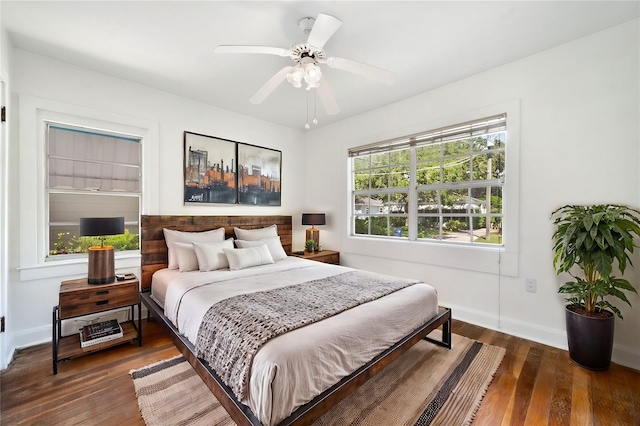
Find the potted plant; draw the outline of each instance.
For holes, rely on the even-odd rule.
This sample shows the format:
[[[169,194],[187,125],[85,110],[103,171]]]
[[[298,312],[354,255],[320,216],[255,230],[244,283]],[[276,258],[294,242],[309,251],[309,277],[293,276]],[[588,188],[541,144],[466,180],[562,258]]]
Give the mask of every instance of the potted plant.
[[[614,314],[623,319],[620,310],[613,305],[608,297],[617,298],[631,306],[625,292],[637,293],[636,289],[625,279],[614,276],[616,270],[623,275],[635,246],[634,238],[640,236],[640,211],[626,206],[618,205],[597,205],[589,206],[565,205],[552,213],[556,229],[553,235],[554,265],[557,274],[565,272],[574,278],[560,287],[559,292],[570,295],[565,299],[568,303],[565,311],[568,343],[571,360],[584,367],[595,370],[603,370],[610,367],[614,329]]]
[[[313,253],[315,249],[317,244],[315,240],[311,239],[307,240],[306,239],[305,246],[306,250],[311,253]]]

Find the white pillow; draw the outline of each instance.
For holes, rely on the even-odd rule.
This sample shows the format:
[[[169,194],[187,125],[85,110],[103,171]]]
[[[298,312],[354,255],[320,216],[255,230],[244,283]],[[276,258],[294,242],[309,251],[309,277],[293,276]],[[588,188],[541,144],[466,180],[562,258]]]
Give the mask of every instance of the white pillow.
[[[178,269],[178,263],[177,258],[172,246],[175,242],[187,243],[191,243],[195,241],[200,242],[220,242],[224,241],[225,232],[224,228],[220,228],[208,231],[200,232],[187,232],[179,231],[163,228],[164,235],[166,244],[168,248],[168,269]]]
[[[192,242],[199,266],[199,271],[211,271],[229,267],[227,257],[223,251],[224,248],[230,249],[234,249],[233,238],[230,238],[222,242],[208,243]]]
[[[287,254],[282,245],[279,236],[252,241],[242,240],[236,240],[236,245],[240,248],[244,248],[253,247],[257,246],[261,244],[266,244],[272,257],[274,261],[282,260],[287,258]]]
[[[262,244],[255,247],[236,249],[230,249],[224,248],[223,250],[228,259],[230,270],[239,270],[250,267],[275,263],[270,253],[266,244]]]
[[[198,260],[193,246],[189,243],[184,243],[176,242],[172,244],[174,253],[177,259],[178,266],[179,272],[184,272],[195,271],[199,269]]]
[[[235,227],[234,230],[235,235],[238,240],[249,240],[253,241],[262,239],[270,237],[278,236],[277,229],[277,225],[275,224],[268,227],[257,229],[242,229]]]

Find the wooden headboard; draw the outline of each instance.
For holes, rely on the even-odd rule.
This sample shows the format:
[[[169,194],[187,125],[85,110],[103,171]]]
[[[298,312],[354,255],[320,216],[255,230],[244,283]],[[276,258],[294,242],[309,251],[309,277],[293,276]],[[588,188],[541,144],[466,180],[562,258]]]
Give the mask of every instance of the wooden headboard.
[[[163,227],[188,232],[198,232],[225,227],[225,238],[235,237],[234,232],[234,227],[246,229],[255,229],[277,224],[277,229],[284,249],[289,255],[292,250],[292,216],[181,216],[143,215],[141,219],[141,269],[142,273],[141,286],[144,291],[151,288],[151,278],[154,272],[168,266],[168,249],[164,240]]]

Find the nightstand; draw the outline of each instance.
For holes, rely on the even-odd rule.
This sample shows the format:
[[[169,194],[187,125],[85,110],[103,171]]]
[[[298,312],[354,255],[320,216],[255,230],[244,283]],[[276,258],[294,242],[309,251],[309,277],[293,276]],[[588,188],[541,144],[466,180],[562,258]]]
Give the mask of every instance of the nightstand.
[[[89,284],[86,278],[64,281],[60,284],[59,304],[53,307],[52,353],[53,357],[53,374],[57,374],[57,363],[61,361],[95,352],[112,346],[137,340],[140,347],[142,345],[141,322],[141,305],[139,293],[139,282],[137,278],[114,282],[106,284]],[[125,307],[130,307],[132,320],[120,323],[124,332],[122,337],[82,348],[80,342],[79,332],[63,337],[61,330],[62,320],[118,309]],[[138,306],[138,325],[135,324],[135,306]]]
[[[339,251],[325,250],[317,252],[311,253],[306,251],[302,254],[298,253],[292,253],[292,257],[293,256],[325,263],[339,265],[340,263],[340,255]]]

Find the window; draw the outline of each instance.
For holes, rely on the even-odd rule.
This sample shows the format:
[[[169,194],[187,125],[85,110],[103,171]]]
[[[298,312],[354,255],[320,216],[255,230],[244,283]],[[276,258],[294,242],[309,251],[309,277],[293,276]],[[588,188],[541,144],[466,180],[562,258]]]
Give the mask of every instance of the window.
[[[503,203],[503,189],[505,178],[506,113],[474,121],[349,150],[352,170],[352,235],[382,237],[423,241],[502,245]]]
[[[125,216],[125,234],[107,237],[105,244],[113,245],[116,250],[134,250],[139,248],[139,234],[141,138],[133,136],[82,127],[77,127],[51,122],[47,122],[46,130],[48,170],[47,179],[48,231],[49,256],[86,252],[89,247],[100,243],[95,238],[79,236],[79,222],[81,217],[112,217]]]

